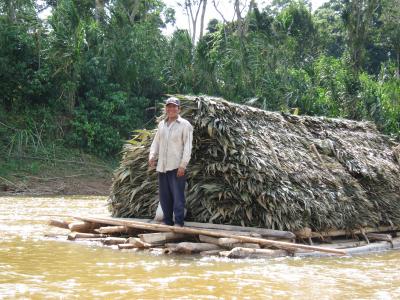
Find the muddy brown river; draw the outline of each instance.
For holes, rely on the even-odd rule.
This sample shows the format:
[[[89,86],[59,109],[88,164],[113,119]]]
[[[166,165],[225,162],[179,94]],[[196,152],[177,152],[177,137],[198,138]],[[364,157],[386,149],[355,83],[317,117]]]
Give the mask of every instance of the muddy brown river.
[[[70,242],[63,238],[46,237],[46,235],[67,234],[65,230],[46,226],[51,214],[107,214],[106,197],[77,197],[0,197],[0,299],[400,299],[400,251],[396,251],[343,258],[304,258],[254,259],[237,260],[188,256],[168,256],[139,252],[123,251],[103,247],[98,244]]]

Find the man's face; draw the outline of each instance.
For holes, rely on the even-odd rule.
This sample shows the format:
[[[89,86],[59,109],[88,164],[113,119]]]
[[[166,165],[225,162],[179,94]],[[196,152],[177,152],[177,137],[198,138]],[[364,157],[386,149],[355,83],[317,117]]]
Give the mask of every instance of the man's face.
[[[177,106],[173,104],[169,104],[165,106],[166,112],[168,118],[173,118],[171,119],[177,118],[177,117],[179,113],[179,106]]]

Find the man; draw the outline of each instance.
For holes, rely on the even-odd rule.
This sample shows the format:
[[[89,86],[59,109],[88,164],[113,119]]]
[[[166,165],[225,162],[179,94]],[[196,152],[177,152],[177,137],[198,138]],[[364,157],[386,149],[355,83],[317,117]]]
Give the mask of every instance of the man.
[[[180,116],[180,100],[175,97],[171,97],[166,100],[165,108],[166,118],[159,123],[157,132],[155,136],[150,149],[149,162],[150,167],[154,167],[157,160],[157,168],[159,183],[159,197],[164,216],[164,224],[169,225],[184,226],[184,218],[185,196],[184,194],[186,181],[185,171],[191,156],[193,133],[193,128],[191,124]],[[173,213],[176,219],[173,222]]]

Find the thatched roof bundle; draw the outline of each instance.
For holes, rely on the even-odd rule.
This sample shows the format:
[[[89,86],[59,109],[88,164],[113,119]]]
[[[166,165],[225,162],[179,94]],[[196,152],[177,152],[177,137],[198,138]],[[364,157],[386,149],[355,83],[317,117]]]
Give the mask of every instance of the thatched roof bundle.
[[[316,231],[332,229],[353,229],[361,226],[400,225],[400,162],[396,143],[378,132],[372,123],[285,114],[265,111],[247,106],[230,103],[221,99],[206,97],[181,97],[183,114],[194,126],[193,154],[188,173],[187,210],[189,219],[200,222],[209,222],[292,230],[309,227]],[[126,144],[120,167],[116,170],[109,205],[112,215],[120,217],[153,217],[158,203],[156,172],[147,170],[148,154],[154,131],[140,131],[137,138]]]

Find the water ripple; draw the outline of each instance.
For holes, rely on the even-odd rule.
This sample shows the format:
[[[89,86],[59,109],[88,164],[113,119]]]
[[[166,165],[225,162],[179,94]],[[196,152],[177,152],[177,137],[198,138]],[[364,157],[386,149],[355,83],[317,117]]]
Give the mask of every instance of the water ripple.
[[[0,292],[0,299],[149,299],[341,299],[400,299],[400,276],[397,267],[400,263],[400,252],[389,252],[364,256],[340,258],[302,258],[252,259],[236,260],[212,257],[166,256],[146,252],[121,251],[100,246],[90,242],[68,242],[65,237],[60,239],[48,238],[45,234],[66,234],[65,230],[46,226],[50,215],[66,214],[71,215],[107,214],[106,197],[2,197],[0,201]]]

